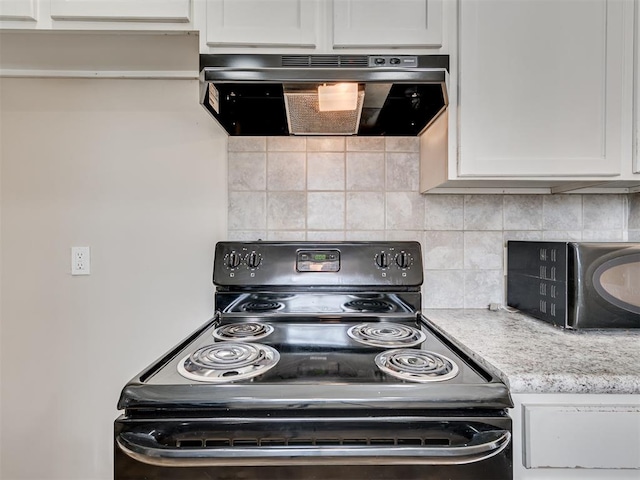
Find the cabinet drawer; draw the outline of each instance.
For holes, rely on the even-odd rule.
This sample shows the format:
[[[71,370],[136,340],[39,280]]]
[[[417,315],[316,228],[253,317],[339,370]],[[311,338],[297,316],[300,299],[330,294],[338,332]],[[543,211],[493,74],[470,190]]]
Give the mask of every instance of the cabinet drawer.
[[[524,441],[524,464],[526,468],[640,468],[640,406],[630,405],[523,405]]]

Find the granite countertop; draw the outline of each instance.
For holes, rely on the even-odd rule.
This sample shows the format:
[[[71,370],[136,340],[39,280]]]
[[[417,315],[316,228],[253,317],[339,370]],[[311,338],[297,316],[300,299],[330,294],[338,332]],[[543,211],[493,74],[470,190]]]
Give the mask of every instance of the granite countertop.
[[[564,330],[523,314],[504,311],[475,310],[449,310],[429,309],[422,312],[431,324],[509,386],[512,393],[611,393],[623,394],[640,393],[640,330],[598,330],[580,331]]]

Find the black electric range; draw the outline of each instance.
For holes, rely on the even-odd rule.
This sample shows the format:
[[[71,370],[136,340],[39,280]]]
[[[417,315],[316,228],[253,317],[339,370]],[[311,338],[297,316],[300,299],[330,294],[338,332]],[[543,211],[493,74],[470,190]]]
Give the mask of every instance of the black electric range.
[[[505,410],[513,405],[507,387],[431,327],[420,314],[422,274],[421,247],[417,242],[363,242],[319,243],[297,242],[221,242],[216,245],[214,269],[216,315],[124,387],[118,405],[125,413],[115,421],[115,478],[408,478],[511,478],[511,422]]]

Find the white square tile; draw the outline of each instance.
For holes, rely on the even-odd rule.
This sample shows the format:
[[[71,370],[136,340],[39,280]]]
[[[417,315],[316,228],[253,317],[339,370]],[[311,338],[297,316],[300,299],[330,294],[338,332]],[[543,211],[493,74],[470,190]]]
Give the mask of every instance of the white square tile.
[[[504,248],[503,231],[490,232],[478,231],[464,231],[464,266],[465,270],[473,270],[478,269],[483,270],[502,269],[503,265]]]
[[[384,240],[391,241],[414,241],[418,242],[422,245],[424,245],[424,231],[398,230],[386,230]]]
[[[385,141],[384,137],[347,137],[346,147],[347,151],[359,151],[380,152],[384,152],[385,148]]]
[[[640,242],[640,230],[636,229],[632,229],[634,230],[629,230],[627,233],[627,237],[626,241],[635,242]]]
[[[267,150],[270,152],[282,151],[287,152],[306,151],[306,137],[294,136],[272,136],[267,138]]]
[[[345,190],[345,157],[344,153],[327,152],[311,152],[307,154],[307,190]]]
[[[629,212],[628,215],[628,229],[640,229],[640,193],[635,193],[628,195],[628,208]]]
[[[228,151],[243,152],[262,152],[266,151],[266,137],[258,136],[230,136],[228,139]]]
[[[510,240],[527,241],[540,241],[543,239],[543,235],[542,231],[527,230],[529,231],[503,231],[503,239],[505,243]]]
[[[401,230],[424,230],[424,202],[422,196],[416,192],[386,192],[386,228],[392,230],[400,229]]]
[[[386,191],[418,191],[419,187],[419,154],[415,153],[386,153]]]
[[[346,199],[346,218],[347,230],[384,230],[385,226],[385,204],[384,193],[380,192],[348,192]]]
[[[465,195],[464,200],[464,230],[503,230],[503,197],[500,195]]]
[[[384,191],[385,183],[385,170],[384,153],[367,153],[353,152],[347,154],[346,160],[347,164],[346,173],[347,171],[346,186],[347,190],[354,191]]]
[[[307,233],[307,240],[312,241],[329,241],[336,242],[345,240],[345,234],[344,230],[328,231],[316,231],[309,230]]]
[[[303,192],[269,192],[267,198],[267,222],[268,230],[305,230],[306,205],[306,194]]]
[[[228,225],[228,230],[262,230],[266,229],[266,192],[229,192]]]
[[[346,240],[353,241],[381,241],[385,240],[385,231],[383,230],[371,231],[373,230],[347,230],[345,233]]]
[[[543,232],[543,241],[581,241],[583,231],[581,230],[570,231],[564,230],[548,230]]]
[[[268,153],[267,160],[267,190],[283,191],[298,190],[305,190],[306,186],[306,154],[303,152],[275,152],[273,153]]]
[[[267,240],[272,241],[304,241],[306,236],[304,231],[270,230],[267,235]]]
[[[308,152],[318,151],[331,152],[344,152],[346,148],[345,145],[345,137],[339,136],[341,137],[307,137],[306,146]]]
[[[504,230],[542,230],[543,200],[541,195],[504,195]]]
[[[464,286],[465,284],[464,308],[487,308],[490,303],[504,304],[504,276],[502,270],[481,270],[477,271],[465,271]]]
[[[311,230],[342,230],[345,226],[345,194],[341,192],[307,192],[307,228]]]
[[[411,152],[420,153],[420,141],[419,137],[385,137],[385,148],[387,152]]]
[[[464,271],[460,270],[426,270],[424,274],[423,303],[424,308],[464,308]]]
[[[424,196],[425,204],[425,230],[462,230],[464,223],[464,211],[463,207],[464,195],[448,195],[432,194]]]
[[[582,230],[582,241],[593,242],[619,242],[624,240],[624,232],[621,230]]]
[[[228,170],[229,184],[229,190],[236,191],[266,190],[266,153],[262,152],[229,152],[228,156],[229,166]]]
[[[582,196],[574,194],[560,194],[558,195],[545,195],[543,198],[543,230],[549,231],[572,230],[582,230],[583,226],[583,219]]]
[[[464,249],[463,232],[449,231],[426,231],[423,247],[424,268],[430,270],[458,270],[463,269],[464,263]]]
[[[624,228],[625,222],[625,212],[624,210],[625,196],[621,195],[583,195],[583,228],[586,230],[616,230]]]

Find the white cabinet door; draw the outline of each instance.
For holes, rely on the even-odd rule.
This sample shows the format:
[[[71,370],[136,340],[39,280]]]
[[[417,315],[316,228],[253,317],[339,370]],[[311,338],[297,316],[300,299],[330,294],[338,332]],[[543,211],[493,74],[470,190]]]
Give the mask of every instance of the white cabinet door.
[[[621,173],[621,162],[631,154],[628,106],[632,103],[627,56],[632,42],[631,2],[614,0],[460,0],[459,42],[460,55],[458,177],[538,177],[565,176],[572,177],[609,176],[614,178]]]
[[[640,0],[635,0],[635,18],[634,47],[635,51],[634,72],[634,96],[635,100],[634,121],[633,154],[633,173],[640,173]]]
[[[209,46],[291,46],[315,48],[317,43],[317,30],[316,21],[318,17],[319,3],[315,0],[207,0],[207,10],[206,41]]]
[[[632,405],[560,405],[530,404],[523,405],[524,423],[524,467],[529,468],[611,468],[640,469],[640,407]]]
[[[0,20],[35,21],[36,19],[36,0],[0,0]]]
[[[333,25],[333,48],[364,47],[414,47],[418,48],[431,47],[440,47],[442,43],[442,33],[443,19],[442,0],[334,0]]]
[[[56,20],[90,20],[94,21],[107,20],[116,20],[162,22],[186,22],[190,21],[191,0],[147,0],[125,1],[101,0],[51,0],[51,17]]]
[[[637,394],[542,393],[513,393],[514,409],[509,412],[513,422],[513,456],[514,480],[638,480],[640,471],[640,401]]]

